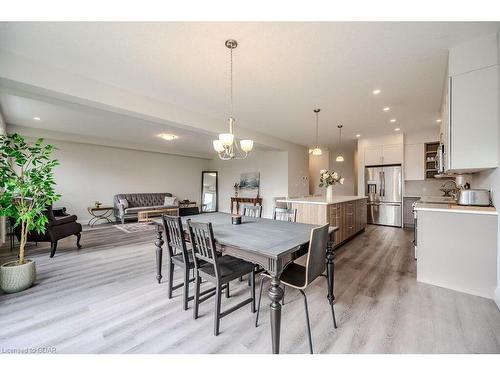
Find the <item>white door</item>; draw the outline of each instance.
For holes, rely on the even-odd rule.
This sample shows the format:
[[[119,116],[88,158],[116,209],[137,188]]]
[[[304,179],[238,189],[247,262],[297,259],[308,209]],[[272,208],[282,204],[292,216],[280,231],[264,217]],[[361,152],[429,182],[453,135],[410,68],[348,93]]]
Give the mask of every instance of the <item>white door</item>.
[[[364,155],[365,166],[368,166],[379,165],[383,164],[382,153],[382,146],[371,146],[365,148],[365,157]]]
[[[383,165],[394,164],[402,164],[402,145],[400,144],[394,144],[390,145],[383,145],[382,148]]]
[[[405,172],[405,180],[425,180],[424,165],[424,146],[423,142],[418,144],[409,144],[405,145],[405,156],[404,160]]]

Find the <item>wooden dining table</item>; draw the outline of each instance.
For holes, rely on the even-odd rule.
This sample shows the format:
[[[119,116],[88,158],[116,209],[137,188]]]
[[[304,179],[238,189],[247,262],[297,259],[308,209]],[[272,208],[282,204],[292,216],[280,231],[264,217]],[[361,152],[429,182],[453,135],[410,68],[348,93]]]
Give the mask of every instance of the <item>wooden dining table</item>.
[[[284,292],[280,285],[280,276],[286,265],[307,252],[311,234],[311,230],[317,226],[308,224],[288,222],[261,218],[242,217],[242,223],[238,225],[231,224],[231,214],[218,213],[207,213],[183,217],[184,230],[187,226],[186,222],[189,218],[194,222],[212,223],[217,249],[223,253],[257,264],[271,275],[271,283],[267,293],[270,300],[270,313],[272,348],[273,353],[280,353],[281,302]],[[335,234],[339,227],[330,227],[330,239],[325,254],[328,285],[327,297],[331,305],[334,300],[333,290],[334,280],[334,256]],[[164,228],[161,218],[152,220],[156,225],[156,238],[155,242],[156,252],[157,280],[160,284],[162,277],[162,247],[164,243],[163,236]]]

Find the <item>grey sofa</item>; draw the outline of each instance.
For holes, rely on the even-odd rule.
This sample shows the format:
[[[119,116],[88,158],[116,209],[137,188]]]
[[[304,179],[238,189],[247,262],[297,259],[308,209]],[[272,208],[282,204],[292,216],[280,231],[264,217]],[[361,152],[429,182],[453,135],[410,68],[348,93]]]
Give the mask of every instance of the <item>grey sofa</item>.
[[[138,213],[140,211],[152,210],[159,208],[173,208],[178,207],[178,205],[166,206],[164,204],[165,197],[172,197],[172,193],[130,193],[126,194],[119,194],[115,195],[113,201],[115,221],[121,221],[122,225],[127,219],[137,219]],[[124,206],[120,201],[128,203],[128,207]]]

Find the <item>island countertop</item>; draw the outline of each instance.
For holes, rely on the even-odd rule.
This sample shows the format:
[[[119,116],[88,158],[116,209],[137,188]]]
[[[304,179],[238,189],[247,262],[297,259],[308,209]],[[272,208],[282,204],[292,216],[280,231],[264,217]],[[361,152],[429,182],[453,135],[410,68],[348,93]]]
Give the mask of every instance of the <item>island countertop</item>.
[[[365,199],[368,197],[364,196],[342,196],[334,196],[331,201],[327,201],[325,196],[316,196],[296,198],[278,199],[277,202],[292,203],[304,204],[325,205],[329,205],[341,203],[351,201]]]

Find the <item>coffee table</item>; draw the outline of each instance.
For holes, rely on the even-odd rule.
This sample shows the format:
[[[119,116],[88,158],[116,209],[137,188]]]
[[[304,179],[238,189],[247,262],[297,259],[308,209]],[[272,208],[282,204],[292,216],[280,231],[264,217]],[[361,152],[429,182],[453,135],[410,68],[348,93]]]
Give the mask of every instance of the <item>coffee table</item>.
[[[151,217],[152,218],[160,216],[164,214],[169,215],[175,216],[179,216],[179,208],[175,207],[176,208],[164,208],[151,210],[139,211],[138,214],[138,222],[147,222],[152,221]]]

